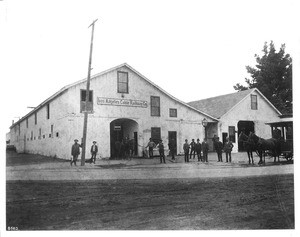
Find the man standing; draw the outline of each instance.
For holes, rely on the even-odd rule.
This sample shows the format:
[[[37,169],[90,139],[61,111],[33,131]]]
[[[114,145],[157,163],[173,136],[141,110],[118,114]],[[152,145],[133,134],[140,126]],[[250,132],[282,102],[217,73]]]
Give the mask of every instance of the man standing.
[[[76,142],[72,145],[71,154],[73,156],[71,160],[71,167],[73,162],[74,163],[76,167],[76,162],[80,153],[80,147],[82,146],[77,143],[79,141],[76,139],[73,141]]]
[[[192,141],[190,144],[191,149],[190,158],[191,159],[193,153],[193,159],[195,159],[195,151],[196,153],[195,146],[196,144],[193,138]]]
[[[233,146],[232,142],[230,141],[228,137],[226,138],[226,142],[224,146],[224,150],[226,155],[226,162],[228,162],[228,155],[229,157],[229,162],[231,162],[231,153]]]
[[[218,158],[218,162],[222,162],[222,151],[223,145],[221,141],[219,141],[219,137],[216,137],[215,148]]]
[[[172,160],[175,160],[176,144],[174,138],[172,138],[168,145],[169,147],[170,152],[172,157]]]
[[[164,146],[162,142],[162,141],[161,139],[158,145],[160,157],[160,163],[162,163],[162,162],[166,163],[165,160],[164,150]]]
[[[209,146],[207,142],[207,140],[205,137],[202,143],[203,158],[204,163],[205,162],[208,162],[208,154]]]
[[[197,154],[198,160],[198,161],[202,160],[201,153],[201,143],[198,141],[200,141],[198,137],[197,142],[195,145],[195,149]]]
[[[94,163],[95,165],[96,157],[96,156],[98,152],[98,146],[96,145],[96,141],[93,141],[93,145],[91,147],[91,155],[92,155],[91,159],[91,163]]]
[[[189,146],[188,141],[189,140],[185,139],[185,144],[184,142],[183,148],[185,156],[185,162],[189,162]]]
[[[152,138],[150,138],[147,146],[146,147],[146,148],[149,147],[149,155],[151,159],[153,156],[153,149],[156,145],[155,144],[152,140]]]

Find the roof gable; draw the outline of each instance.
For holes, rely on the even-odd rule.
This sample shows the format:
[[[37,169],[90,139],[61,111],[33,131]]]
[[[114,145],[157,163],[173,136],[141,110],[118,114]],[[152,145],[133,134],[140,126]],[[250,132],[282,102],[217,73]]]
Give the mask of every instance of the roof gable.
[[[209,114],[214,117],[219,119],[220,118],[230,111],[236,106],[250,94],[254,91],[257,91],[278,114],[281,114],[267,98],[256,88],[251,89],[237,92],[233,93],[205,99],[202,100],[189,102],[188,104],[197,109],[203,111],[208,114]]]
[[[218,119],[200,110],[182,101],[174,97],[155,84],[140,73],[126,63],[124,63],[120,65],[91,76],[91,80],[93,80],[100,76],[118,69],[124,67],[126,67],[132,71],[143,79],[152,86],[154,87],[172,99],[185,106],[212,119],[213,120],[217,121]],[[28,117],[40,109],[48,103],[64,93],[69,89],[82,83],[84,83],[88,80],[85,78],[73,83],[66,86],[62,88],[40,104],[34,109],[24,116],[10,127],[11,128],[23,121]]]

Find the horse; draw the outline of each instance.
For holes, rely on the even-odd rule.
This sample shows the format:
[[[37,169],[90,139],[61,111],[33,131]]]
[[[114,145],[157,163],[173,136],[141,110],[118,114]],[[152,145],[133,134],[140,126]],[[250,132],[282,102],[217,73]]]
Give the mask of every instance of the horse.
[[[249,161],[249,164],[251,164],[251,158],[252,160],[252,164],[254,164],[253,155],[252,151],[256,151],[255,143],[242,131],[239,136],[238,139],[238,141],[243,143],[244,148],[246,149]]]
[[[249,136],[250,140],[252,140],[256,146],[260,157],[260,160],[258,164],[266,163],[265,162],[265,151],[267,150],[271,151],[274,158],[274,162],[276,162],[276,157],[278,157],[278,163],[279,161],[280,149],[280,145],[279,140],[274,138],[266,139],[258,137],[257,135],[251,132],[250,132]],[[264,163],[262,160],[262,156],[264,156]]]

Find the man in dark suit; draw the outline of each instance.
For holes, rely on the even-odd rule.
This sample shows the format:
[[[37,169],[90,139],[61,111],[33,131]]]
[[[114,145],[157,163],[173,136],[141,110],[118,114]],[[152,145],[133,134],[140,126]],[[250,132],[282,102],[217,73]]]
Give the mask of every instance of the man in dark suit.
[[[220,140],[219,142],[219,137],[217,137],[216,140],[215,144],[215,148],[218,158],[218,162],[223,162],[222,159],[222,154],[223,144]]]
[[[71,152],[72,157],[71,162],[71,167],[73,162],[74,163],[76,167],[76,162],[80,153],[80,147],[82,146],[77,143],[78,141],[76,138],[74,141],[74,144],[72,145]]]
[[[91,163],[94,163],[95,165],[96,157],[96,156],[98,152],[98,146],[96,145],[96,141],[93,141],[93,145],[91,147],[91,151],[90,151],[92,156],[91,159]]]
[[[205,162],[208,162],[208,154],[209,146],[206,138],[205,137],[202,143],[203,158],[204,163]]]

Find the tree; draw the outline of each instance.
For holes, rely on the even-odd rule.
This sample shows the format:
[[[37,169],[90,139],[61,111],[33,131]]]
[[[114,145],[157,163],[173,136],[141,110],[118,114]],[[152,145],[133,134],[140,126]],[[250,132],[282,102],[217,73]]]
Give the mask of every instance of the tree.
[[[292,85],[292,60],[289,54],[285,54],[285,44],[282,44],[279,52],[276,52],[275,47],[272,40],[269,45],[265,42],[262,52],[263,52],[263,56],[260,57],[259,55],[255,54],[257,65],[254,67],[246,66],[247,72],[251,75],[252,79],[245,78],[245,82],[247,83],[247,86],[244,86],[238,83],[234,86],[234,89],[240,91],[255,88],[259,89],[266,97],[280,112],[284,114],[293,112]]]

